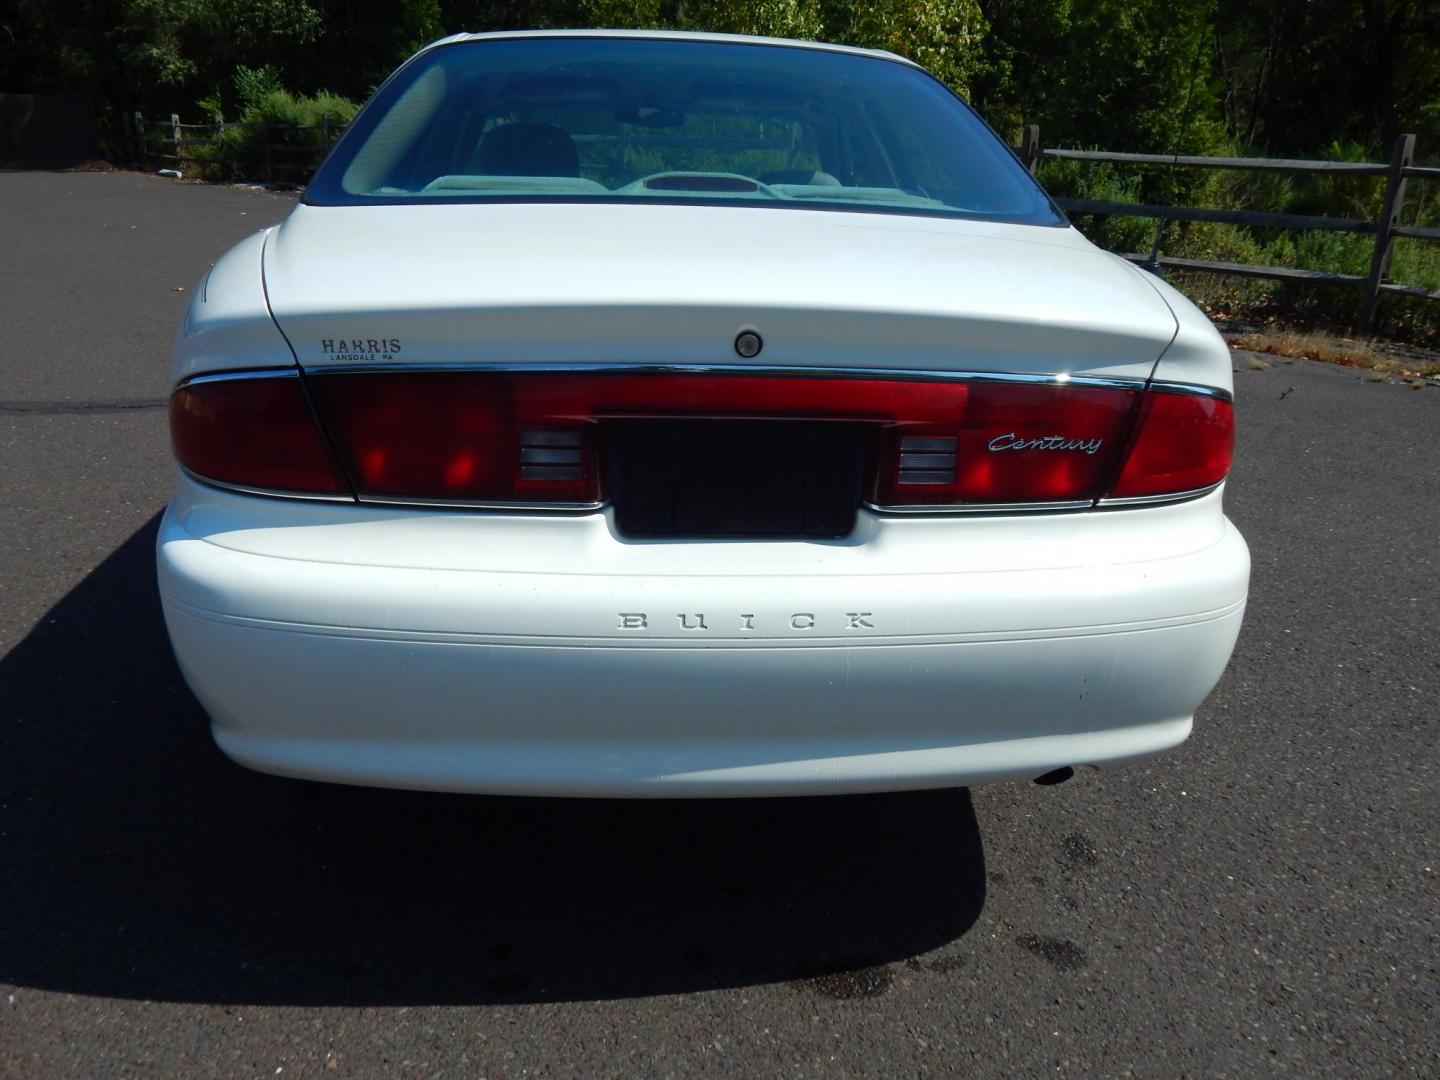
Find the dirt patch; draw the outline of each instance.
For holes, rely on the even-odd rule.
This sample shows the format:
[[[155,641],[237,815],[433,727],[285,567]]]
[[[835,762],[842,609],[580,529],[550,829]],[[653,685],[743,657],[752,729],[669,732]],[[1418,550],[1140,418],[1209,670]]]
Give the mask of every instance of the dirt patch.
[[[1440,352],[1415,346],[1397,344],[1376,339],[1351,338],[1325,332],[1279,328],[1263,328],[1225,329],[1221,330],[1232,349],[1293,359],[1307,359],[1374,371],[1378,380],[1407,380],[1416,385],[1440,381]]]

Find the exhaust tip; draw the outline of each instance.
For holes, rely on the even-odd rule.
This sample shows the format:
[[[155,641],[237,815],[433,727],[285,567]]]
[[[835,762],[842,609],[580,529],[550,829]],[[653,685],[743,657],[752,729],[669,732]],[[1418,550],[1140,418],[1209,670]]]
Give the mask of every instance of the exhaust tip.
[[[1053,770],[1035,778],[1033,783],[1043,786],[1052,786],[1061,784],[1072,778],[1074,774],[1074,769],[1068,766]]]

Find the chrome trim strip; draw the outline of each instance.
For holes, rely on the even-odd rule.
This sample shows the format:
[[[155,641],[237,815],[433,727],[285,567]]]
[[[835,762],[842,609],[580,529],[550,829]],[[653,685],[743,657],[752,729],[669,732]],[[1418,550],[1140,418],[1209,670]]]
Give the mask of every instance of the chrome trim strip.
[[[306,376],[317,377],[345,374],[467,372],[528,373],[702,374],[747,375],[756,376],[843,379],[880,379],[897,381],[1015,383],[1042,385],[1071,385],[1141,391],[1147,385],[1145,379],[1078,375],[988,372],[941,370],[699,363],[643,364],[586,362],[582,363],[368,364],[303,367]]]
[[[1209,494],[1217,490],[1226,482],[1222,480],[1206,487],[1179,492],[1156,495],[1113,498],[1101,498],[1096,505],[1098,509],[1156,505],[1185,501]]]
[[[1209,397],[1229,403],[1233,403],[1233,392],[1200,384],[1162,381],[1156,380],[1149,383],[1149,389],[1162,393]]]
[[[414,506],[432,508],[462,510],[466,509],[544,512],[551,511],[567,514],[590,512],[601,509],[608,504],[601,502],[582,503],[576,502],[474,501],[364,495],[358,498],[359,504],[393,507]]]
[[[229,492],[295,501],[339,503],[351,505],[377,505],[389,507],[418,506],[449,509],[491,509],[545,511],[553,510],[565,513],[585,512],[601,509],[607,504],[600,502],[593,503],[483,502],[471,502],[460,500],[421,499],[378,496],[366,496],[358,499],[352,496],[317,493],[290,492],[246,486],[214,480],[197,474],[177,463],[177,468],[190,479],[205,486]]]
[[[866,508],[881,514],[948,516],[983,513],[1010,513],[1048,511],[1090,510],[1095,505],[1091,499],[1065,501],[985,504],[887,505],[865,501],[861,504]]]
[[[279,378],[300,377],[301,373],[300,369],[294,366],[285,368],[268,368],[218,372],[206,374],[192,375],[182,380],[174,389],[177,391],[191,385],[218,382],[270,378]]]
[[[1206,396],[1233,403],[1233,392],[1200,384],[1122,377],[1062,373],[1050,374],[908,369],[731,364],[640,364],[587,362],[583,363],[368,364],[303,367],[304,375],[325,377],[338,374],[469,372],[527,373],[712,374],[841,379],[877,379],[909,381],[1004,383],[1038,385],[1067,385],[1124,390],[1152,389],[1158,392]],[[176,390],[195,383],[225,380],[300,376],[301,368],[265,368],[192,375],[177,385]]]
[[[357,500],[352,495],[338,495],[318,493],[293,492],[252,487],[220,481],[205,477],[190,470],[176,461],[176,466],[185,476],[202,485],[226,491],[243,494],[295,501],[341,503],[355,506]]]

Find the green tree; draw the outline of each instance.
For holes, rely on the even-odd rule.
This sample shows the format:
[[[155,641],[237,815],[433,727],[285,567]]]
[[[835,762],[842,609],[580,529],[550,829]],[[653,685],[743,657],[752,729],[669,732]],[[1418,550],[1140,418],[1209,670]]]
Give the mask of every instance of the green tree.
[[[1215,18],[1211,0],[1135,3],[1130,0],[1043,0],[1038,4],[1013,0],[985,0],[985,14],[992,30],[976,87],[976,103],[1007,135],[1017,135],[1020,122],[1037,122],[1048,139],[1067,145],[1096,146],[1118,150],[1203,152],[1218,145],[1222,137],[1212,63]]]
[[[1336,140],[1373,158],[1384,155],[1398,132],[1417,131],[1421,156],[1440,154],[1440,3],[1435,0],[0,0],[0,91],[91,91],[107,110],[196,113],[202,100],[238,110],[237,71],[269,69],[287,91],[309,97],[326,90],[361,99],[414,49],[448,31],[577,26],[683,28],[830,40],[893,51],[914,59],[964,95],[1008,138],[1018,137],[1020,123],[1040,123],[1045,141],[1117,149],[1207,151],[1228,144],[1279,154],[1320,155]]]
[[[817,39],[823,32],[818,0],[681,0],[677,9],[677,24],[683,28],[717,32],[802,39]]]
[[[961,93],[982,63],[985,22],[977,0],[872,0],[866,4],[855,0],[579,0],[571,9],[564,3],[511,3],[498,6],[506,17],[489,25],[524,25],[527,17],[537,25],[582,25],[629,28],[670,28],[834,41],[893,51],[917,61]]]
[[[442,0],[442,22],[448,32],[469,31],[474,32],[513,29],[600,26],[628,27],[649,24],[624,18],[627,7],[638,9],[631,19],[640,20],[639,9],[649,8],[653,0],[612,0],[607,4],[595,4],[597,15],[589,16],[585,13],[586,0]]]
[[[362,100],[388,73],[421,47],[446,34],[440,0],[309,0],[321,14],[322,30],[304,68],[285,71],[286,87],[311,92],[327,89]]]
[[[305,0],[124,0],[118,24],[111,36],[131,90],[142,97],[150,87],[211,93],[229,84],[237,64],[262,63],[278,58],[282,61],[292,56],[297,46],[306,46],[317,40],[322,26],[321,14]]]
[[[1308,153],[1337,139],[1359,142],[1376,155],[1385,155],[1397,134],[1407,131],[1420,133],[1422,151],[1440,152],[1440,5],[1432,0],[1266,0],[1260,3],[1220,0],[1217,64],[1224,89],[1224,120],[1235,139],[1280,153]]]
[[[580,0],[578,7],[578,21],[586,25],[598,28],[633,29],[657,29],[670,28],[673,24],[672,18],[664,9],[670,5],[662,4],[661,0]]]
[[[873,0],[867,3],[850,0],[821,0],[824,36],[829,40],[890,51],[916,61],[960,94],[968,94],[972,80],[982,66],[986,20],[977,0]]]
[[[0,0],[0,92],[28,92],[51,93],[91,90],[103,92],[120,75],[106,37],[120,17],[121,0],[75,0],[65,5],[53,0]]]

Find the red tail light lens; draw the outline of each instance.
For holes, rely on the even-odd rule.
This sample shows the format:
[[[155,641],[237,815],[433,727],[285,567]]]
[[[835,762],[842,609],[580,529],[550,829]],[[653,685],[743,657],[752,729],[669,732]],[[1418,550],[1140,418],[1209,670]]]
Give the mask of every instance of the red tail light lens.
[[[938,422],[905,422],[890,431],[888,461],[881,470],[876,502],[891,505],[995,504],[1093,501],[1113,466],[1139,392],[1134,390],[1054,384],[972,383],[965,408],[952,411]]]
[[[530,491],[521,483],[520,452],[513,397],[506,378],[455,373],[446,375],[393,373],[384,375],[356,374],[318,376],[311,379],[319,411],[325,419],[346,468],[361,496],[452,501],[511,501],[521,498],[587,501],[588,476]],[[581,426],[571,424],[568,430],[582,435]]]
[[[1212,396],[1090,382],[826,377],[675,372],[336,372],[198,380],[177,390],[170,407],[172,438],[179,463],[201,478],[235,486],[304,494],[351,494],[378,500],[479,504],[596,504],[604,498],[600,465],[602,424],[636,419],[795,420],[857,423],[873,431],[865,498],[882,507],[1085,505],[1099,498],[1165,497],[1210,487],[1227,475],[1234,440],[1231,404]]]
[[[350,495],[350,489],[336,465],[306,400],[303,382],[296,373],[250,377],[227,377],[199,380],[179,388],[169,402],[169,423],[173,449],[178,462],[188,471],[204,479],[235,486],[320,495]]]
[[[1225,478],[1232,464],[1234,436],[1234,416],[1232,403],[1208,395],[1161,392],[1151,390],[1142,406],[1136,433],[1122,470],[1108,497],[1128,498],[1177,494],[1211,487]]]
[[[544,372],[516,374],[473,372],[315,374],[310,380],[317,404],[361,497],[487,503],[532,502],[595,503],[601,499],[596,422],[640,418],[766,419],[775,418],[869,421],[880,427],[902,420],[929,426],[963,414],[973,388],[957,382],[664,373]]]

